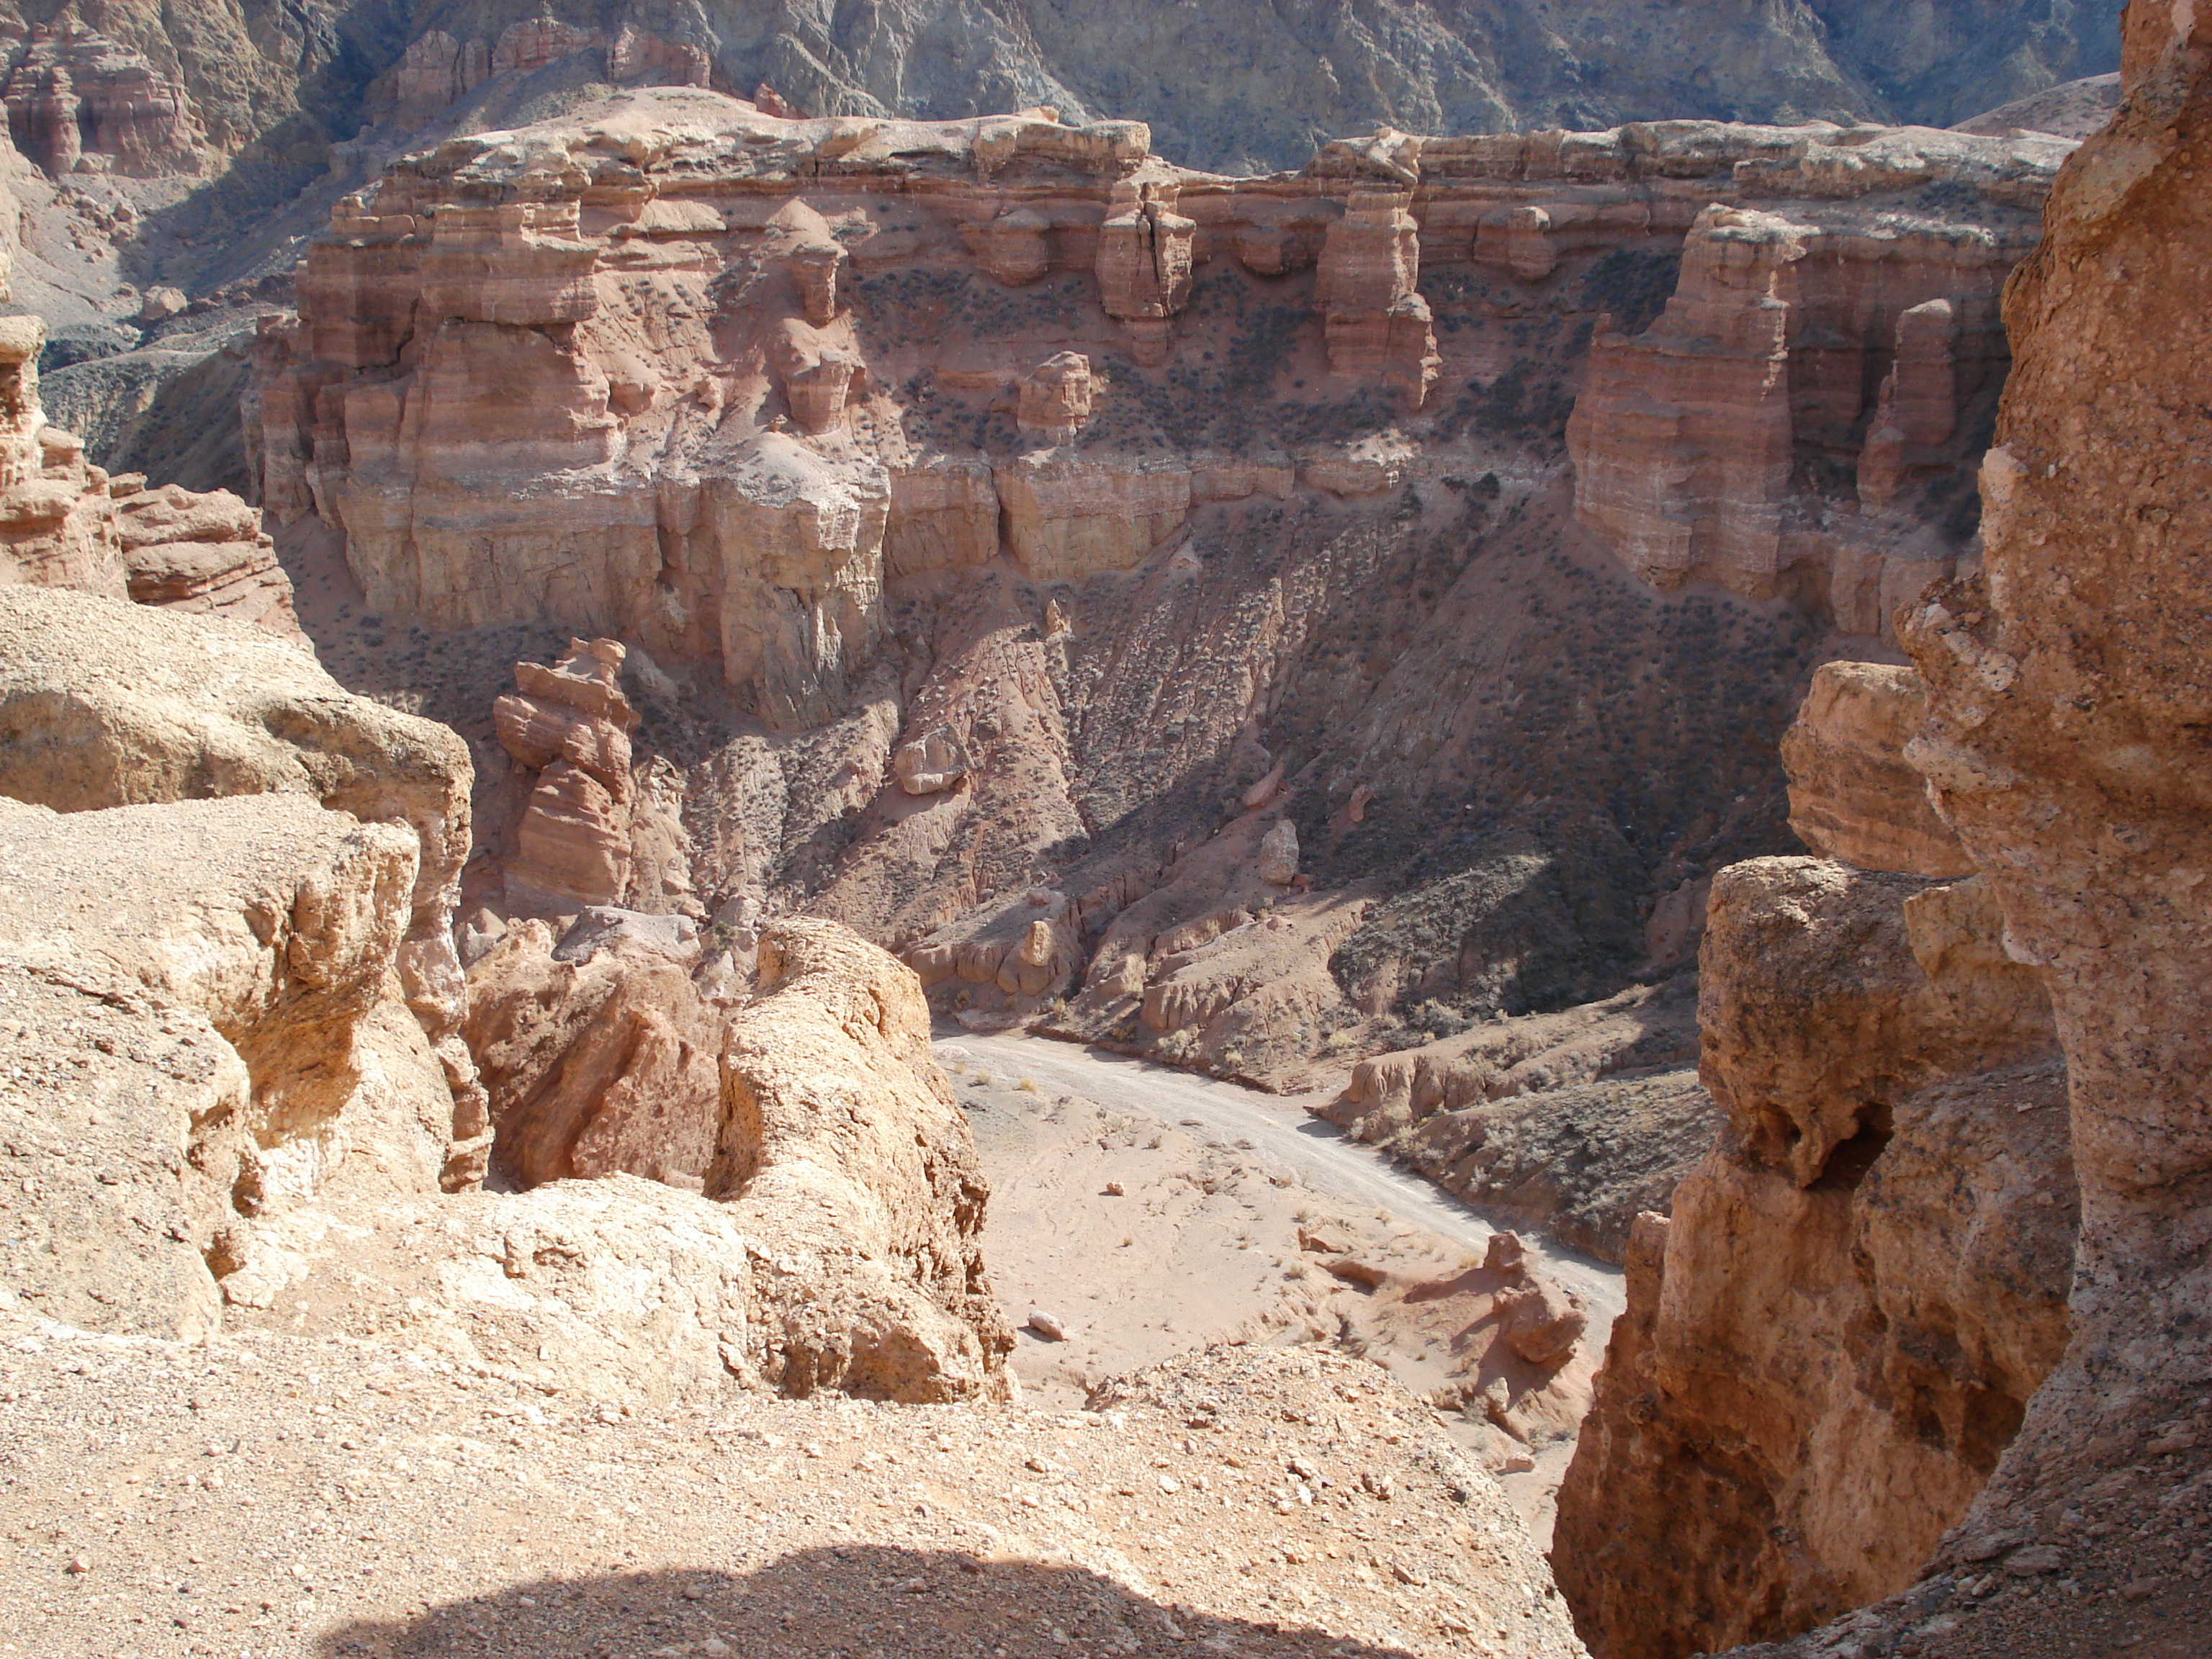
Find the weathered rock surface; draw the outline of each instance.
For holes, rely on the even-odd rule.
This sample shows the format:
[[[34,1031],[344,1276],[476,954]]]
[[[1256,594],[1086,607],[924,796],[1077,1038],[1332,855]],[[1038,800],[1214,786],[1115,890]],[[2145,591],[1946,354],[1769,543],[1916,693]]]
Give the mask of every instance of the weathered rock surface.
[[[309,1201],[349,1164],[358,1185],[434,1194],[455,1149],[455,1103],[440,1060],[404,1000],[398,969],[413,912],[420,843],[407,828],[357,821],[292,792],[68,813],[0,803],[0,890],[8,894],[0,963],[10,1012],[6,1106],[15,1145],[34,1162],[9,1200],[9,1282],[53,1317],[100,1330],[186,1336],[212,1328],[233,1277],[254,1267],[256,1224]]]
[[[1568,436],[1577,466],[1577,514],[1644,577],[1662,586],[1711,579],[1755,599],[1786,594],[1829,615],[1841,632],[1888,635],[1887,611],[1955,567],[1972,522],[1951,511],[1980,452],[2007,358],[1997,306],[2005,276],[2033,243],[2035,223],[1999,214],[1962,236],[1901,217],[1871,225],[1812,206],[1782,213],[1717,204],[1701,216],[1686,243],[1682,283],[1661,317],[1639,335],[1601,331]],[[2010,153],[1962,153],[1949,147],[1993,142],[1912,130],[1879,135],[1838,132],[1782,144],[1745,167],[1797,175],[1807,195],[1910,187],[1939,167],[2002,201],[2056,164],[2069,147],[2059,139],[2014,138]],[[1856,481],[1856,513],[1837,517],[1831,489],[1806,489],[1808,475]]]
[[[149,491],[141,475],[114,477],[88,462],[78,437],[47,422],[39,393],[38,360],[45,327],[36,316],[0,319],[0,585],[70,588],[163,607],[229,616],[304,644],[293,609],[293,589],[255,511],[228,490],[198,494],[173,484]]]
[[[1924,1654],[2105,1652],[2161,1643],[2185,1651],[2211,1627],[2196,1577],[2209,1441],[2202,1432],[2206,1169],[2212,1162],[2199,1085],[2209,1056],[2200,975],[2209,927],[2199,900],[2208,776],[2200,749],[2203,574],[2183,551],[2207,534],[2203,420],[2181,402],[2212,344],[2197,293],[2211,232],[2212,9],[2199,3],[2128,9],[2125,102],[2063,175],[2045,216],[2046,239],[2006,295],[2016,364],[1983,480],[1987,574],[1939,591],[1901,626],[1929,689],[1928,726],[1907,752],[1987,882],[2011,951],[2039,965],[2064,1048],[2081,1214],[2064,1359],[2029,1404],[2025,1422],[1972,1511],[1923,1564],[1926,1579],[1859,1616],[1871,1639],[1909,1641]]]
[[[1903,761],[1905,746],[1917,738],[1924,714],[1926,686],[1915,670],[1886,665],[1841,661],[1823,665],[1816,672],[1797,719],[1782,738],[1781,757],[1790,779],[1791,828],[1814,854],[1864,868],[1942,878],[1968,874],[1973,866],[1954,835],[1929,805],[1925,781]]]
[[[1981,877],[1946,884],[1806,859],[1765,859],[1733,866],[1715,878],[1700,966],[1701,1075],[1728,1119],[1718,1147],[1675,1189],[1672,1223],[1639,1221],[1629,1244],[1629,1309],[1615,1329],[1591,1416],[1563,1490],[1554,1560],[1586,1637],[1609,1655],[1673,1655],[1787,1633],[1899,1588],[1972,1501],[2066,1340],[2064,1304],[2075,1218],[2055,1029],[2039,975],[2006,956],[2002,922]]]
[[[620,903],[629,891],[631,876],[632,732],[637,718],[619,684],[625,652],[620,641],[571,640],[568,654],[553,666],[524,661],[514,665],[519,693],[501,697],[494,708],[495,728],[502,748],[536,776],[516,830],[516,851],[505,870],[507,902],[513,911],[572,914],[582,906]]]
[[[201,137],[183,87],[155,68],[143,54],[75,21],[35,26],[0,86],[15,149],[56,176],[78,172],[112,172],[140,177],[198,173],[203,161]]]
[[[470,764],[465,745],[448,729],[344,692],[309,656],[255,628],[78,594],[18,588],[0,592],[0,793],[64,811],[243,793],[300,793],[368,822],[399,820],[415,834],[420,850],[407,947],[400,961],[410,996],[434,1036],[444,1036],[459,1015],[459,981],[451,940],[451,914],[469,843]]]
[[[763,1307],[763,1374],[785,1392],[804,1395],[822,1388],[909,1401],[1004,1397],[1012,1335],[988,1289],[980,1245],[988,1193],[966,1123],[929,1051],[929,1011],[912,971],[834,923],[789,918],[769,924],[762,933],[757,1000],[732,1017],[722,1057],[724,1118],[707,1193],[726,1200],[739,1225],[760,1243],[756,1282]]]
[[[293,639],[300,638],[291,582],[276,561],[272,538],[262,529],[260,512],[228,490],[196,493],[174,483],[117,497],[116,522],[128,596],[137,604],[228,617]]]
[[[527,800],[485,806],[482,902],[530,909],[523,817],[556,834],[543,862],[591,869],[592,901],[716,914],[734,902],[836,915],[913,962],[943,1012],[980,1023],[1021,1020],[1284,1088],[1305,1088],[1431,1000],[1460,1018],[1576,1006],[1680,968],[1719,864],[1789,846],[1770,747],[1820,628],[1875,631],[1882,602],[1957,558],[1972,526],[1929,523],[1929,505],[1978,440],[1942,389],[1981,384],[1944,343],[2016,260],[2065,144],[1815,124],[1773,129],[1670,120],[1594,131],[1432,138],[1394,131],[1330,144],[1298,175],[1237,180],[1170,167],[1133,123],[1063,124],[1038,111],[952,123],[784,118],[697,88],[660,88],[407,156],[338,206],[301,277],[301,320],[263,338],[256,404],[265,498],[303,542],[339,534],[371,611],[458,640],[503,617],[621,640],[658,665],[632,735],[631,890],[619,891],[620,790],[562,762]],[[1780,399],[1785,518],[1802,462],[1852,479],[1878,416],[1896,538],[1806,542],[1756,602],[1695,581],[1651,592],[1564,520],[1576,482],[1561,434],[1598,319],[1637,329],[1661,313],[1686,249],[1692,277],[1616,392],[1641,409],[1650,373],[1712,372]],[[1741,373],[1693,341],[1753,335],[1781,317],[1769,356]],[[1299,845],[1288,882],[1258,880],[1259,839],[1278,823]],[[1045,934],[1008,906],[1032,889],[1062,896]],[[1802,574],[1824,559],[1847,574],[1849,617]],[[1747,249],[1788,295],[1721,278]],[[1720,235],[1723,223],[1784,226],[1766,241]],[[1410,357],[1387,337],[1419,323]]]
[[[699,1193],[714,1159],[721,1118],[721,1021],[693,987],[688,962],[635,943],[620,942],[556,960],[552,933],[542,921],[517,923],[468,970],[468,1012],[463,1030],[489,1096],[494,1166],[526,1186],[626,1172]]]
[[[2022,131],[2044,132],[2063,137],[2085,140],[2103,128],[2111,119],[2122,97],[2121,76],[2114,71],[2065,82],[2013,100],[1979,114],[1952,124],[1956,131],[1990,136],[2007,136]]]

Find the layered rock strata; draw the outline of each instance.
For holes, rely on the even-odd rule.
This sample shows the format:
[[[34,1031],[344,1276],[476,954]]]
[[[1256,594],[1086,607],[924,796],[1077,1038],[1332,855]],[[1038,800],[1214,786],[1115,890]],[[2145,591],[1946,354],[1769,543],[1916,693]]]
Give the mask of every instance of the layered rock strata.
[[[1661,317],[1638,335],[1601,328],[1567,438],[1577,465],[1577,515],[1647,580],[1665,587],[1709,579],[1757,599],[1787,594],[1826,612],[1844,633],[1887,633],[1887,612],[1954,568],[1962,550],[1956,508],[1988,429],[2008,361],[1997,305],[2006,276],[2034,242],[2033,220],[1945,227],[1908,212],[1871,226],[1812,205],[1786,212],[1717,204],[1702,214],[1686,238],[1681,283]],[[1969,142],[1945,134],[1843,135],[1801,162],[1834,190],[1857,191],[1895,168],[1920,178],[1947,146]]]
[[[499,141],[464,139],[406,161],[337,209],[301,280],[301,321],[264,339],[258,400],[264,498],[283,520],[313,511],[346,532],[349,561],[376,608],[461,627],[526,614],[644,644],[661,661],[712,661],[779,726],[811,727],[850,706],[883,644],[886,574],[991,556],[990,520],[1004,514],[1003,549],[1041,581],[1128,567],[1163,545],[1201,501],[1249,497],[1273,458],[1129,451],[1061,362],[1048,390],[984,333],[922,346],[906,316],[852,308],[855,283],[950,293],[970,270],[989,284],[1041,290],[1060,272],[1093,276],[1098,349],[1122,330],[1140,374],[1182,374],[1165,337],[1208,270],[1290,286],[1282,330],[1310,325],[1337,374],[1425,402],[1443,366],[1424,271],[1501,268],[1527,284],[1612,249],[1689,247],[1692,280],[1651,342],[1611,347],[1580,422],[1585,510],[1641,567],[1683,575],[1723,558],[1634,526],[1698,520],[1693,500],[1642,501],[1627,408],[1682,404],[1674,450],[1717,455],[1742,439],[1736,381],[1667,391],[1671,336],[1742,339],[1701,363],[1770,387],[1759,408],[1788,409],[1756,487],[1713,489],[1756,517],[1786,492],[1792,445],[1856,456],[1869,416],[1856,390],[1901,363],[1881,431],[1900,434],[1891,475],[1959,463],[1993,374],[1994,290],[2032,236],[2033,204],[2067,146],[2057,141],[1662,123],[1587,135],[1376,141],[1331,148],[1304,176],[1245,182],[1182,173],[1148,156],[1146,131],[1130,123],[1068,128],[1033,114],[942,125],[784,120],[712,94],[658,90]],[[928,386],[1018,391],[1022,427],[1074,454],[981,447],[989,475],[927,439]],[[1961,206],[1916,228],[1866,231],[1835,202],[1952,182]],[[1774,513],[1722,537],[1761,594],[1788,565]],[[1942,436],[1936,300],[1953,307],[1957,417]],[[1785,214],[1730,206],[1698,217],[1717,192],[1739,202],[1797,202]],[[1812,335],[1788,385],[1778,355],[1808,328]],[[1742,276],[1721,278],[1727,248],[1754,255]],[[1854,598],[1848,625],[1872,630],[1873,610]],[[1769,295],[1787,268],[1801,301]]]
[[[192,492],[174,485],[149,490],[143,475],[113,476],[89,462],[77,437],[47,422],[39,394],[38,362],[46,328],[37,317],[0,318],[0,585],[70,588],[176,610],[231,617],[304,644],[295,612],[293,588],[255,510],[228,491]]]
[[[1908,670],[1880,676],[1842,665],[1826,671],[1792,739],[1794,792],[1808,779],[1803,758],[1861,750],[1859,769],[1822,771],[1814,799],[1839,852],[1925,853],[1936,872],[1890,871],[1809,859],[1763,859],[1729,867],[1714,879],[1700,963],[1701,1077],[1727,1117],[1720,1144],[1675,1191],[1671,1219],[1639,1218],[1628,1250],[1629,1294],[1562,1497],[1554,1559],[1586,1638],[1608,1656],[1674,1656],[1789,1632],[1899,1588],[1973,1501],[2064,1346],[2075,1209],[2056,1028],[2039,975],[2009,954],[2002,921],[1983,878],[1947,878],[1956,853],[1945,838],[1852,835],[1893,799],[1894,754],[1866,761],[1869,721],[1842,689],[1873,678],[1895,704],[1918,699]],[[1871,799],[1851,799],[1853,781],[1872,776]]]
[[[501,697],[495,707],[495,726],[501,745],[535,777],[516,830],[516,852],[505,872],[509,908],[573,914],[583,906],[617,904],[625,897],[631,878],[631,732],[637,717],[621,689],[620,672],[626,653],[619,641],[571,640],[568,655],[556,664],[517,663],[518,693]]]
[[[1316,300],[1326,313],[1325,329],[1330,364],[1340,374],[1378,375],[1416,409],[1425,402],[1440,370],[1429,304],[1418,292],[1421,229],[1410,211],[1411,193],[1370,190],[1351,195],[1341,216],[1330,223],[1319,262]]]
[[[109,172],[140,177],[196,173],[204,160],[202,138],[182,85],[160,72],[146,57],[77,21],[36,25],[0,84],[15,149],[56,177],[76,172]]]
[[[1655,595],[1564,520],[1574,486],[1560,435],[1598,319],[1656,315],[1708,208],[1812,227],[1801,368],[1830,462],[1856,457],[1859,415],[1933,444],[1938,309],[1915,312],[1909,360],[1881,403],[1899,316],[1960,289],[1938,247],[1997,269],[2021,246],[2063,144],[1843,128],[1651,124],[1601,132],[1428,139],[1392,131],[1328,146],[1302,174],[1231,180],[1167,167],[1133,124],[1066,126],[1040,112],[950,124],[793,119],[700,90],[658,89],[407,157],[340,207],[301,277],[301,319],[261,340],[256,395],[265,498],[302,544],[337,529],[374,614],[455,632],[524,617],[626,643],[657,666],[632,740],[631,890],[617,897],[620,789],[540,803],[595,873],[589,897],[658,910],[676,871],[698,915],[802,909],[842,918],[912,963],[942,1012],[981,1024],[1047,1018],[1060,1031],[1289,1089],[1378,1044],[1431,1000],[1462,1018],[1576,1006],[1680,966],[1718,864],[1787,846],[1771,756],[1790,681],[1830,619],[1869,632],[1889,551],[1861,557],[1848,619],[1793,574],[1796,611],[1688,583]],[[489,802],[479,897],[520,915],[539,878]],[[1680,303],[1715,328],[1750,328],[1771,308],[1764,289],[1698,290]],[[1900,449],[1897,510],[1923,528],[1924,456]],[[644,874],[638,821],[648,793],[669,855]],[[1389,343],[1399,312],[1420,325],[1407,354]]]

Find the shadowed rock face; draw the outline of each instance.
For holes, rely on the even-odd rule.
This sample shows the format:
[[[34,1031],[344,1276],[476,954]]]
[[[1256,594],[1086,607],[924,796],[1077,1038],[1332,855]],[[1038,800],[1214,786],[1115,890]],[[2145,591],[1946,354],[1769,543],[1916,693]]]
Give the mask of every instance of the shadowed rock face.
[[[2039,975],[2007,955],[2002,921],[1982,877],[1948,881],[1880,867],[1951,858],[1943,829],[1930,819],[1905,837],[1869,830],[1899,798],[1895,731],[1860,705],[1917,707],[1924,691],[1912,671],[1830,665],[1791,734],[1793,817],[1820,824],[1827,850],[1862,856],[1875,869],[1808,859],[1761,859],[1723,869],[1713,882],[1700,960],[1701,1076],[1726,1118],[1718,1146],[1673,1194],[1672,1218],[1642,1217],[1629,1243],[1629,1299],[1561,1497],[1554,1565],[1592,1647],[1610,1656],[1674,1656],[1790,1632],[1905,1585],[1978,1493],[2065,1343],[2074,1208],[2056,1030]]]

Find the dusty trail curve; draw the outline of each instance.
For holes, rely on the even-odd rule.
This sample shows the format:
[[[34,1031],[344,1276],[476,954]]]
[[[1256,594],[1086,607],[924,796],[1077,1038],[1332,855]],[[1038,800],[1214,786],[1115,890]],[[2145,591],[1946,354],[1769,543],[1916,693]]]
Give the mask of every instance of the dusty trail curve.
[[[976,1036],[950,1026],[939,1028],[936,1047],[940,1058],[978,1061],[1124,1111],[1141,1113],[1218,1138],[1225,1145],[1249,1140],[1253,1151],[1275,1161],[1312,1191],[1346,1204],[1383,1210],[1480,1255],[1497,1227],[1480,1212],[1304,1110],[1310,1097],[1279,1097],[1091,1048],[1015,1034]],[[1625,1304],[1621,1275],[1612,1267],[1541,1241],[1531,1243],[1553,1277],[1584,1298],[1601,1331]]]

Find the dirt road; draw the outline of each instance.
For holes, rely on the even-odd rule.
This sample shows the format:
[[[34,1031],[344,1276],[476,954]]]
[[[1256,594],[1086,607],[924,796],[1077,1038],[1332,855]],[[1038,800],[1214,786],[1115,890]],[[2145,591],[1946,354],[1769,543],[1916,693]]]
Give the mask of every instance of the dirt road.
[[[1304,1097],[1276,1096],[1093,1048],[1018,1034],[978,1036],[953,1029],[939,1036],[937,1051],[947,1060],[966,1060],[1126,1112],[1142,1113],[1223,1146],[1249,1143],[1245,1155],[1257,1164],[1275,1163],[1307,1188],[1346,1205],[1390,1212],[1397,1219],[1423,1227],[1480,1256],[1495,1227],[1478,1212],[1306,1111]],[[1621,1275],[1609,1265],[1532,1241],[1556,1279],[1583,1296],[1601,1331],[1620,1312],[1624,1301]]]

